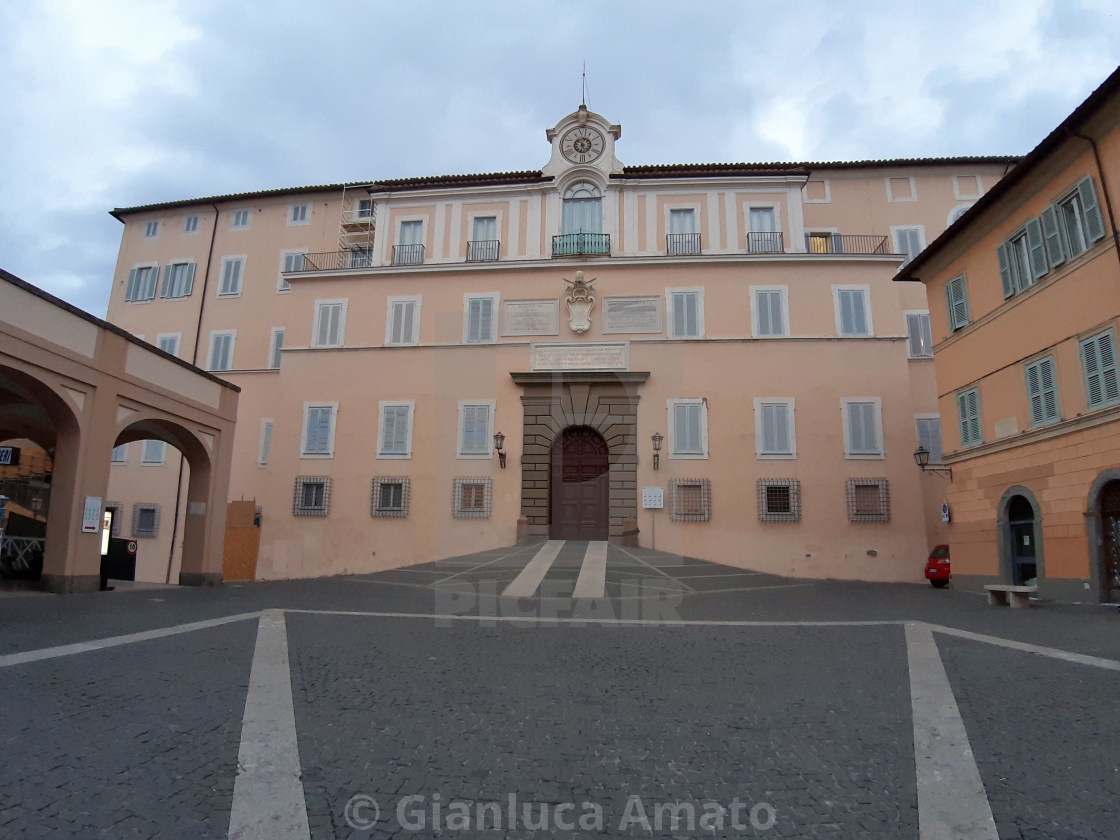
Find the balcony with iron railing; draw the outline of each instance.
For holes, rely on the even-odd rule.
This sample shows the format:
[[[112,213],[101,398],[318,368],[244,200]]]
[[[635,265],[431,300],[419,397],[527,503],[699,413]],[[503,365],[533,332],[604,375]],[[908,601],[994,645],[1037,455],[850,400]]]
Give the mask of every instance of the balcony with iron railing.
[[[747,251],[753,254],[776,253],[784,253],[784,236],[782,232],[757,232],[753,231],[747,233]]]
[[[481,262],[498,261],[500,252],[500,240],[473,240],[467,242],[467,251],[466,260],[469,262]]]
[[[552,257],[576,256],[610,255],[610,235],[598,233],[573,233],[552,236]]]
[[[693,256],[701,254],[701,233],[671,233],[666,235],[666,251],[668,256]]]
[[[393,245],[392,265],[420,265],[424,263],[424,244]]]
[[[832,232],[812,232],[805,235],[806,252],[816,254],[887,255],[893,253],[889,245],[889,237],[879,235],[843,234]]]

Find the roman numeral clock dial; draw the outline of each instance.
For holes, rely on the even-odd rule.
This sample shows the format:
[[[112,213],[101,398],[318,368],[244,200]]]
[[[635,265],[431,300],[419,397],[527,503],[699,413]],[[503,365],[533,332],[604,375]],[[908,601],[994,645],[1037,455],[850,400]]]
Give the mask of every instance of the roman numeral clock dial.
[[[605,142],[602,134],[593,128],[584,126],[571,129],[563,135],[560,144],[561,151],[565,158],[574,163],[586,163],[596,160],[602,153],[605,147]]]

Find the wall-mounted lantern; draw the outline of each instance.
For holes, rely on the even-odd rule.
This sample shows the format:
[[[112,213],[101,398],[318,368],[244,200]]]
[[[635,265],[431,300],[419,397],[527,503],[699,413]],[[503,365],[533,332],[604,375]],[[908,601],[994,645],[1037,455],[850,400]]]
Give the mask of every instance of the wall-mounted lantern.
[[[507,453],[503,451],[504,447],[505,435],[499,431],[494,434],[494,445],[499,457],[500,469],[506,469]]]
[[[660,457],[659,453],[661,449],[664,438],[660,433],[656,433],[651,437],[654,452],[653,459],[653,466],[654,470],[659,470],[659,465]]]
[[[929,466],[930,451],[923,446],[919,445],[918,449],[914,453],[914,460],[919,469],[924,472],[930,472],[944,476],[951,480],[953,475],[950,467]]]

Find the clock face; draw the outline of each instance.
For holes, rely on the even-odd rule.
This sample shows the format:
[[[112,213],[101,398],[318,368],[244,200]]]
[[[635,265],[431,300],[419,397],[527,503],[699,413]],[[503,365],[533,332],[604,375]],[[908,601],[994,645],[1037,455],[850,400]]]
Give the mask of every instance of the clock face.
[[[574,163],[586,163],[596,160],[602,153],[605,147],[604,136],[594,128],[584,126],[573,128],[564,134],[560,143],[560,149],[565,158]]]

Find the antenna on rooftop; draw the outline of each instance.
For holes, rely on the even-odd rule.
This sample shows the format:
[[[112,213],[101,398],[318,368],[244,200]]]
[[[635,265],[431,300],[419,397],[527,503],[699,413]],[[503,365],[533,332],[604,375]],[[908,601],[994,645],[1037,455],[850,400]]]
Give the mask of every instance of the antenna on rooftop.
[[[585,60],[583,64],[582,80],[581,103],[582,107],[586,107],[587,103],[586,63]]]

